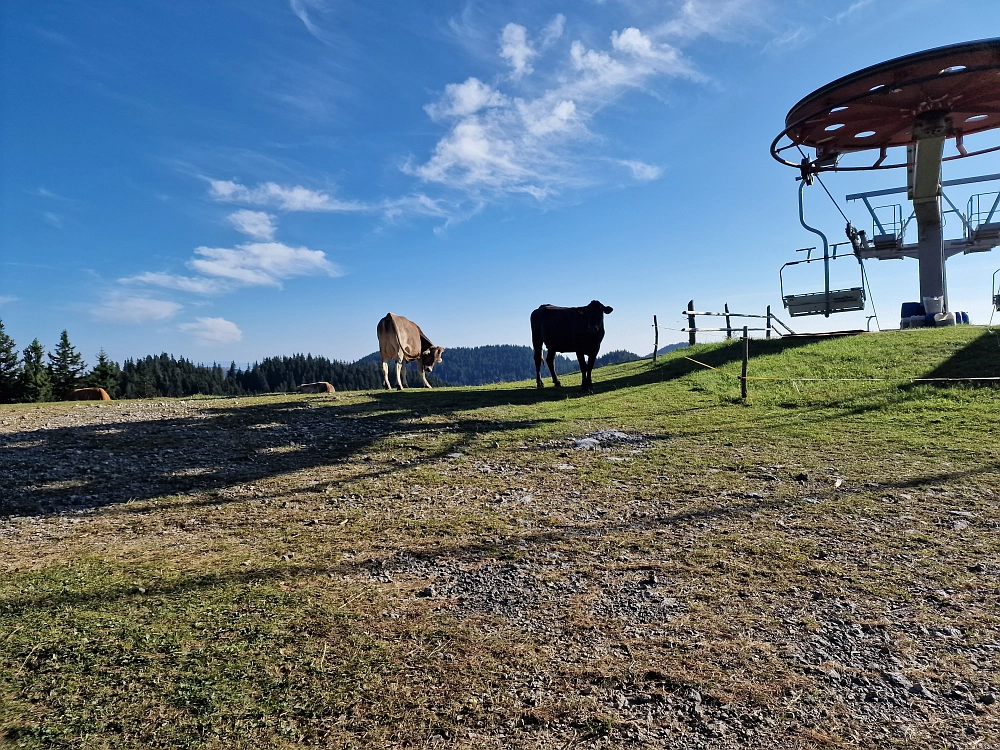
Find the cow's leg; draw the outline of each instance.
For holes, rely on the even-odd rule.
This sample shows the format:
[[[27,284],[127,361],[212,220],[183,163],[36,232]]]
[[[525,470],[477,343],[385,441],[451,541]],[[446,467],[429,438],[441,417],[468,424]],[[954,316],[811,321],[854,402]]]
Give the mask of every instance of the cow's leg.
[[[561,387],[561,384],[556,374],[555,365],[555,360],[556,352],[549,348],[546,358],[546,363],[550,371],[553,381],[554,387]]]
[[[402,377],[402,361],[397,359],[396,362],[396,376],[397,390],[403,391],[404,387]]]
[[[542,362],[542,342],[534,342],[534,361],[536,369],[536,382],[537,388],[544,388],[544,386],[540,373]]]
[[[588,391],[593,391],[592,373],[596,359],[596,354],[587,354],[586,379],[586,387]]]
[[[426,371],[422,363],[420,365],[420,373],[423,383],[426,388],[430,389],[431,387],[426,377]]]
[[[388,361],[383,359],[382,362],[383,380],[385,389],[391,389],[389,378],[389,368]]]
[[[588,372],[586,355],[582,352],[577,352],[577,356],[581,374],[582,381],[581,384],[582,391],[588,391]]]

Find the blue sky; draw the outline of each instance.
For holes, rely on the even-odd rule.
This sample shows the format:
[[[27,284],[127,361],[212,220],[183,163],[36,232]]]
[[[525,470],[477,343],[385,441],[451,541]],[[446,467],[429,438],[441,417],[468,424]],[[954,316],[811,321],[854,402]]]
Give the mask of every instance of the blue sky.
[[[435,342],[446,347],[530,342],[528,315],[539,303],[582,305],[595,298],[613,307],[604,349],[651,350],[653,313],[667,329],[684,325],[679,312],[692,297],[701,309],[780,310],[777,268],[814,239],[797,225],[795,172],[772,161],[767,150],[792,105],[815,88],[861,67],[922,49],[995,35],[1000,26],[1000,4],[992,0],[788,0],[385,2],[338,0],[245,0],[179,5],[164,1],[44,2],[8,0],[0,11],[0,318],[21,349],[35,336],[51,348],[64,328],[90,363],[101,346],[117,360],[165,351],[199,361],[248,362],[270,355],[309,352],[349,361],[376,349],[375,324],[389,310],[415,319]],[[948,268],[952,307],[988,321],[990,276],[1000,264],[1000,253],[953,258]],[[885,328],[898,326],[899,303],[916,297],[916,261],[868,263],[875,305]],[[860,228],[872,229],[857,204],[843,204],[845,193],[902,185],[906,175],[896,172],[830,175],[825,182]],[[807,216],[839,242],[843,221],[816,186],[807,191]],[[1000,172],[996,154],[947,164],[945,178]],[[861,314],[795,320],[793,327],[810,330],[864,326]],[[789,275],[793,292],[820,289],[823,272]],[[1000,189],[997,182],[951,195],[962,206],[970,193]],[[855,286],[857,264],[844,261],[841,281]],[[685,339],[681,332],[662,330],[661,343]]]

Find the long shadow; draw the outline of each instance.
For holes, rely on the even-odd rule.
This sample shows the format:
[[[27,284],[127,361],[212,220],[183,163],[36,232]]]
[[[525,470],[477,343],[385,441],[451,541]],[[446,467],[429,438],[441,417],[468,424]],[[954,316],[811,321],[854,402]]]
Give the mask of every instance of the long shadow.
[[[0,468],[0,516],[48,515],[69,509],[89,509],[172,494],[211,492],[288,473],[360,462],[375,443],[391,435],[411,434],[440,440],[441,447],[425,451],[410,463],[432,462],[469,444],[478,433],[526,429],[548,420],[507,421],[499,422],[457,416],[447,425],[414,421],[414,400],[403,397],[390,406],[387,399],[377,398],[374,403],[344,406],[327,402],[298,399],[282,402],[207,409],[181,418],[126,420],[0,434],[3,464]],[[369,475],[399,470],[397,464],[383,466],[365,461]],[[225,498],[214,497],[209,503],[227,502]]]
[[[985,332],[962,348],[925,375],[926,378],[963,378],[1000,377],[1000,336],[990,330]],[[999,387],[998,381],[968,381],[969,384]],[[954,385],[954,383],[943,382],[935,385]]]
[[[430,561],[444,556],[469,560],[494,559],[525,551],[525,547],[549,550],[553,544],[597,539],[610,534],[646,531],[711,519],[719,519],[787,507],[785,500],[775,499],[698,508],[650,519],[627,522],[600,522],[543,529],[489,541],[471,540],[424,548],[417,546],[401,548],[387,557],[356,562],[341,560],[327,564],[288,564],[276,563],[255,568],[241,568],[224,572],[199,573],[168,582],[144,582],[145,591],[139,594],[135,583],[117,583],[92,591],[59,590],[26,595],[22,592],[8,599],[0,599],[0,617],[17,616],[27,611],[60,610],[67,606],[94,607],[125,599],[154,601],[157,597],[179,595],[235,584],[239,585],[300,577],[352,575],[367,572],[394,570],[405,558]]]

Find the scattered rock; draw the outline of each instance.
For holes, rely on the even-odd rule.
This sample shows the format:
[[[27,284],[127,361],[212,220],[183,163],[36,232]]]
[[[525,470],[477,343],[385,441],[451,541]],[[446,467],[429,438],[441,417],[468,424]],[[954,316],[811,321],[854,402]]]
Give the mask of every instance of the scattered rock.
[[[889,684],[907,691],[914,687],[914,683],[908,679],[900,672],[884,672],[882,676]]]

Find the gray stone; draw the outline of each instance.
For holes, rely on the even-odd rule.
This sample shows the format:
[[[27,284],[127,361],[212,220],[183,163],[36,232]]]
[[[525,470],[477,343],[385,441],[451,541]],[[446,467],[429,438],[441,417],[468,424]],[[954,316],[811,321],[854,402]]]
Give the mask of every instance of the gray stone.
[[[914,686],[914,683],[908,679],[900,672],[884,672],[882,676],[889,684],[902,689],[908,690]]]

